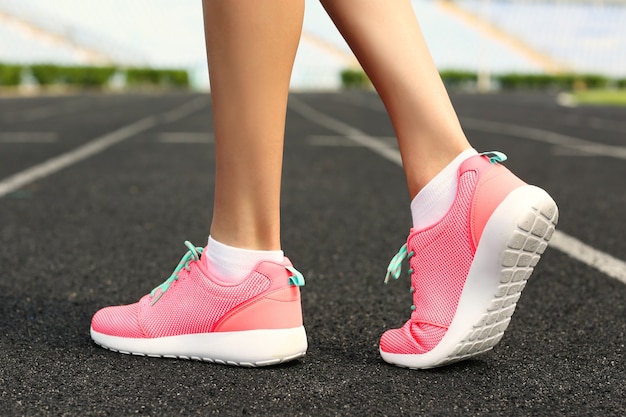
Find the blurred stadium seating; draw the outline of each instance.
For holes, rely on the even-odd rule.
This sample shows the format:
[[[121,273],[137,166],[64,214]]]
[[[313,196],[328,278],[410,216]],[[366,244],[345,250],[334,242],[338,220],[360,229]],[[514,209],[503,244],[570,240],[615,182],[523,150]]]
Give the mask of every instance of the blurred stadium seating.
[[[412,0],[428,43],[439,68],[494,73],[517,72],[523,73],[564,71],[591,72],[622,78],[626,76],[626,0]],[[188,0],[110,0],[104,3],[93,0],[57,0],[53,3],[34,0],[0,0],[0,63],[36,63],[147,65],[188,68],[195,86],[202,88],[208,84],[203,42],[201,2]],[[302,41],[294,68],[293,88],[335,88],[339,86],[339,72],[344,68],[358,65],[350,51],[317,0],[306,0],[307,7]]]

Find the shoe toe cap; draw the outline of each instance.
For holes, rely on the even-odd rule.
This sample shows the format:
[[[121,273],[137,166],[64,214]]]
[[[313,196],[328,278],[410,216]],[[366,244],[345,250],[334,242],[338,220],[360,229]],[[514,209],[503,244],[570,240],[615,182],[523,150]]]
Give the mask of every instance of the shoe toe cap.
[[[441,340],[448,329],[425,323],[416,323],[408,320],[401,328],[388,330],[381,336],[380,345],[381,350],[387,353],[398,354],[423,354],[428,352],[434,348]]]
[[[140,338],[145,336],[139,325],[138,316],[139,304],[134,304],[110,307],[104,308],[96,312],[92,319],[91,328],[96,332],[112,336],[132,338]]]

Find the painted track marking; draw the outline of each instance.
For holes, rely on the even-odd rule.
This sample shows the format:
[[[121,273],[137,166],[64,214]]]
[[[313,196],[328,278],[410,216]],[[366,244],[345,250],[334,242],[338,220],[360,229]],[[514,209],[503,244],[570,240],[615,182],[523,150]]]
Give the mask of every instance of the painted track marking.
[[[461,117],[460,119],[464,128],[482,132],[499,134],[547,143],[553,145],[573,150],[605,157],[611,157],[621,159],[626,159],[626,147],[601,144],[583,139],[550,131],[505,123],[497,122],[465,117]]]
[[[52,117],[61,113],[72,113],[84,109],[88,99],[82,98],[70,98],[70,99],[61,103],[57,103],[16,111],[3,112],[0,116],[1,121],[10,123],[15,122],[34,121]]]
[[[62,154],[12,175],[0,181],[0,198],[34,181],[48,176],[74,164],[93,156],[124,140],[156,126],[161,123],[169,123],[180,119],[208,105],[205,96],[200,96],[161,115],[151,115],[92,140],[87,143]]]
[[[399,166],[403,167],[399,150],[383,143],[362,131],[344,122],[320,112],[297,98],[290,96],[289,103],[289,108],[308,120],[346,137],[376,153]],[[556,230],[550,242],[550,246],[583,263],[602,272],[607,275],[626,284],[626,262],[596,249],[562,232]]]
[[[56,142],[57,136],[56,132],[0,132],[0,144],[5,144],[12,143],[10,144],[21,143],[51,143]]]

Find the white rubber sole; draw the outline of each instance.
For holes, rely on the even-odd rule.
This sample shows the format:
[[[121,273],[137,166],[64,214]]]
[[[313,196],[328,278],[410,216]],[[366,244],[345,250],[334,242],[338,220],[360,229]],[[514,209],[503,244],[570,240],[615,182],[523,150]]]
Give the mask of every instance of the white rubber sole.
[[[220,364],[250,367],[267,366],[294,360],[305,355],[307,348],[307,339],[304,326],[296,328],[286,329],[267,329],[232,332],[224,332],[193,334],[158,338],[126,338],[107,335],[91,330],[91,336],[95,343],[105,348],[116,352],[141,356],[174,358],[203,361]]]
[[[424,354],[396,354],[380,351],[383,360],[392,364],[413,369],[426,369],[445,365],[477,355],[492,349],[500,340],[509,323],[521,293],[553,234],[558,218],[558,208],[552,198],[542,189],[528,184],[513,190],[496,209],[487,223],[480,241],[462,293],[454,319],[442,340],[435,348]]]

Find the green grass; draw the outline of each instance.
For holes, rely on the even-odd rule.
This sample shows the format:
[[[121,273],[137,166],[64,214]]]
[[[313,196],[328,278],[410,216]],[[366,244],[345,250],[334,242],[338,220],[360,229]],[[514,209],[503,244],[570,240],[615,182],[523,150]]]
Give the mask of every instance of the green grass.
[[[621,89],[617,90],[593,90],[577,91],[572,94],[574,99],[577,104],[588,105],[603,105],[626,106],[626,89]]]

